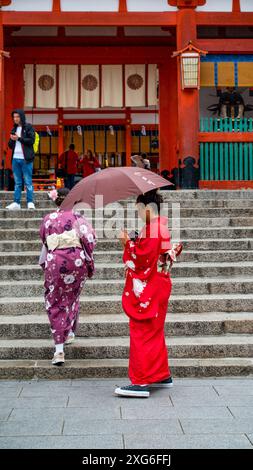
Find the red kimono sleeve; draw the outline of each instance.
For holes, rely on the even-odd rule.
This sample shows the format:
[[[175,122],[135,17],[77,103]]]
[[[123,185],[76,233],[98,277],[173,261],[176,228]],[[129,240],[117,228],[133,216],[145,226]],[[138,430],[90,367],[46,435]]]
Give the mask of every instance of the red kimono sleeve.
[[[141,238],[134,242],[129,240],[126,244],[123,256],[123,261],[126,265],[129,270],[137,274],[139,278],[143,280],[148,278],[154,267],[157,263],[158,258],[160,249],[160,238]]]

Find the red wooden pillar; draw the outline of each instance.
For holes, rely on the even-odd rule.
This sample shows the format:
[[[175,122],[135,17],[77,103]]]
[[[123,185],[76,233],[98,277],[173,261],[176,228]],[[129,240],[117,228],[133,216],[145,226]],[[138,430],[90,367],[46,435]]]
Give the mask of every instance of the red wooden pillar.
[[[4,45],[3,28],[1,12],[0,13],[0,169],[1,167],[1,163],[3,158],[4,144],[4,58],[2,52],[4,49]]]
[[[170,57],[170,52],[168,52],[168,60],[159,65],[159,165],[160,171],[166,169],[171,171],[173,168],[177,168],[178,163],[177,150],[177,139],[178,117],[177,77],[177,62]]]
[[[15,80],[13,80],[14,74],[14,64],[12,58],[5,61],[5,70],[4,79],[5,83],[4,92],[5,97],[8,97],[8,99],[5,98],[4,113],[4,118],[2,122],[4,137],[4,147],[6,150],[8,142],[10,133],[13,126],[13,120],[11,114],[15,106],[13,101],[14,97],[14,93],[16,92],[15,87]],[[8,157],[5,162],[5,169],[11,169],[10,150],[7,155]]]
[[[199,120],[199,91],[196,89],[186,89],[182,90],[181,83],[181,75],[179,58],[174,60],[177,60],[178,74],[177,80],[178,94],[178,141],[179,157],[182,163],[185,157],[190,156],[195,158],[197,164],[198,156],[198,142]],[[177,50],[181,50],[188,44],[190,40],[195,44],[197,44],[196,14],[194,9],[190,8],[180,9],[177,14]]]
[[[61,109],[59,109],[58,116],[58,156],[60,156],[64,151],[64,135],[63,116],[63,110]]]
[[[131,114],[129,109],[127,109],[126,114],[126,156],[126,166],[131,166],[131,161],[132,143],[131,122]]]

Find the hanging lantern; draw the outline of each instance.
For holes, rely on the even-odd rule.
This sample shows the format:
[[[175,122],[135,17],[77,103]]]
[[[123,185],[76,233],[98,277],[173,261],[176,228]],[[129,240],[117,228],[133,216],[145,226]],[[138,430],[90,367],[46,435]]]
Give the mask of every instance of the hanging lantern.
[[[193,45],[191,40],[188,45],[183,49],[173,53],[172,57],[178,57],[180,61],[181,81],[182,89],[190,88],[194,89],[200,89],[200,59],[201,55],[206,55],[207,51],[200,50]]]

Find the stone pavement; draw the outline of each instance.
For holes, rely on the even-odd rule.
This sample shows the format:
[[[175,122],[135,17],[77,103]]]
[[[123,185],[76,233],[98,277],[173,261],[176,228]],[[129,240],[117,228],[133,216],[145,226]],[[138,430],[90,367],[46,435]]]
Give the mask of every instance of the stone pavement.
[[[128,384],[127,378],[93,379],[50,381],[43,380],[21,381],[0,381],[0,449],[39,448],[114,449],[148,449],[157,448],[169,450],[179,448],[193,449],[206,448],[253,449],[253,376],[241,378],[193,378],[187,379],[179,378],[174,380],[174,388],[166,390],[153,390],[149,399],[123,398],[114,395],[114,386]]]

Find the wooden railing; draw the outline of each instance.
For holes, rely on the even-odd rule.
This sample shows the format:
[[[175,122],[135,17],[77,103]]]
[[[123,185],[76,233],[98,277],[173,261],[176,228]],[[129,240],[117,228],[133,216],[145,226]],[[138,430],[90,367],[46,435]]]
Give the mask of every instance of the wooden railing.
[[[200,180],[219,181],[246,181],[253,180],[253,118],[234,119],[228,118],[223,119],[215,118],[203,118],[200,122],[199,144],[200,146]]]

